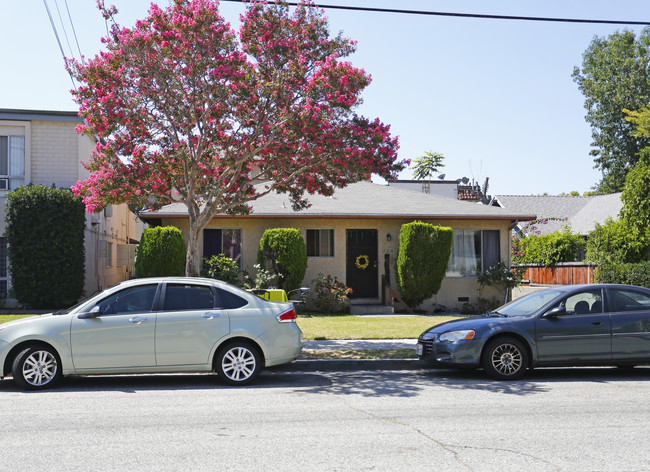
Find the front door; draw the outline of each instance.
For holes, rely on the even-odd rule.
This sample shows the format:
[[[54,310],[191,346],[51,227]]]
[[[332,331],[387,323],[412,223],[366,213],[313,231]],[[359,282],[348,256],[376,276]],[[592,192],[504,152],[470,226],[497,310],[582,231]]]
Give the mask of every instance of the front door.
[[[352,295],[353,298],[378,298],[378,231],[374,229],[350,229],[346,231],[347,235],[346,268],[346,285],[353,290]]]

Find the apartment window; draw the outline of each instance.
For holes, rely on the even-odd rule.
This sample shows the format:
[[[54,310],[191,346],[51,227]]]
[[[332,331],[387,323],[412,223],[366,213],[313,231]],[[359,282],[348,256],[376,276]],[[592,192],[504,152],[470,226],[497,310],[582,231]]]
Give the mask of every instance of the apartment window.
[[[478,230],[460,229],[454,231],[452,251],[448,266],[447,276],[452,277],[466,277],[475,276],[483,270],[488,268],[500,261],[500,232],[497,230]]]
[[[3,298],[7,296],[8,286],[7,245],[7,241],[5,237],[0,237],[0,298]]]
[[[0,136],[0,190],[14,190],[24,184],[25,166],[25,136]]]
[[[104,267],[113,267],[112,254],[112,249],[113,243],[103,240],[99,240],[99,251],[98,258],[104,261]]]
[[[334,229],[306,229],[306,236],[307,256],[312,257],[334,257]]]
[[[242,229],[205,229],[203,232],[203,258],[209,258],[212,256],[222,254],[238,262],[241,268],[242,242]]]

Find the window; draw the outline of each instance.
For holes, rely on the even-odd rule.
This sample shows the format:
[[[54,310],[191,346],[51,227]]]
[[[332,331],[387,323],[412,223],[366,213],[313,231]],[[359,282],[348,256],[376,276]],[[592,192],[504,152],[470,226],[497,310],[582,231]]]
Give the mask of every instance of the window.
[[[25,136],[0,136],[0,187],[4,190],[14,190],[24,184],[25,172]]]
[[[213,309],[215,305],[214,300],[214,295],[210,287],[206,286],[190,285],[184,285],[168,284],[165,291],[165,300],[163,310],[168,311],[195,310],[209,310]]]
[[[98,255],[99,259],[104,260],[104,267],[112,267],[113,263],[112,258],[113,243],[109,242],[105,240],[100,240],[98,244],[99,244],[99,248]]]
[[[603,312],[602,294],[600,289],[595,289],[578,293],[568,297],[557,306],[564,306],[566,309],[566,313],[570,315],[578,315],[598,313],[599,314]]]
[[[312,257],[334,257],[334,229],[306,229],[306,236],[307,256]]]
[[[222,308],[229,309],[233,309],[240,308],[248,304],[246,300],[228,291],[223,289],[217,288],[216,290],[221,301],[220,306]]]
[[[95,306],[98,307],[103,315],[130,313],[141,313],[151,311],[158,284],[147,285],[134,287],[123,290],[117,293],[113,294],[97,303]],[[92,311],[92,306],[89,311]]]
[[[488,268],[500,261],[500,232],[497,230],[476,230],[460,229],[454,230],[452,250],[448,267],[447,276],[454,277],[462,277],[475,276],[484,268]]]
[[[0,298],[6,297],[8,289],[7,256],[7,241],[5,237],[0,237]]]
[[[617,312],[621,312],[643,310],[650,310],[650,297],[643,293],[625,289],[615,289],[610,290],[611,298],[612,311]]]
[[[222,254],[234,260],[241,266],[242,242],[242,229],[205,229],[203,233],[203,258],[209,258],[212,256]]]

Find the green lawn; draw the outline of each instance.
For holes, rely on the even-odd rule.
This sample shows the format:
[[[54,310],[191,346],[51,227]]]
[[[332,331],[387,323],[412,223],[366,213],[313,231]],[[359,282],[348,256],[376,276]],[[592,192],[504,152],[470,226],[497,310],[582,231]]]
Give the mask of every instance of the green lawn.
[[[435,316],[435,317],[405,315],[395,316],[324,316],[299,316],[297,322],[304,334],[304,338],[308,340],[347,339],[389,339],[416,338],[426,329],[434,325],[456,318],[456,317]],[[26,317],[32,315],[0,315],[0,323]]]
[[[433,317],[421,316],[401,315],[399,316],[299,316],[297,322],[303,332],[305,340],[350,339],[388,339],[417,338],[423,331],[432,326],[456,318],[452,317],[437,316]]]

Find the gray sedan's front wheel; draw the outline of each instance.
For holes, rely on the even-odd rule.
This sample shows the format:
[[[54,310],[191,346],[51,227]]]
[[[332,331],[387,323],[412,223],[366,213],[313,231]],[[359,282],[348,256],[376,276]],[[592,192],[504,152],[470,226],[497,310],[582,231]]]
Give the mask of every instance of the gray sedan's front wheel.
[[[512,380],[520,378],[524,375],[528,366],[528,353],[524,345],[517,339],[510,337],[501,337],[493,340],[487,344],[483,353],[482,365],[486,373],[491,377],[500,380]]]
[[[49,346],[34,345],[27,348],[20,352],[14,360],[12,367],[12,375],[15,381],[21,388],[31,390],[44,389],[52,386],[61,378],[61,368],[57,353]]]
[[[250,343],[243,341],[235,341],[228,344],[221,348],[216,358],[215,367],[218,375],[227,383],[233,385],[245,385],[251,382],[256,378],[260,371],[262,366],[262,360],[257,348]]]

